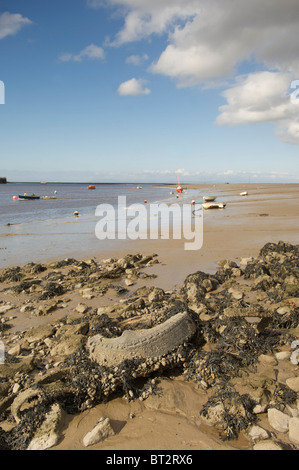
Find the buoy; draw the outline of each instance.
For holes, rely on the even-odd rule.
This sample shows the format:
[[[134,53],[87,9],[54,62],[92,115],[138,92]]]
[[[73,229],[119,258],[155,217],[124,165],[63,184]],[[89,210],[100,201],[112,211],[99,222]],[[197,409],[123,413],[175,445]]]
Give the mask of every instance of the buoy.
[[[74,214],[75,216],[79,216],[79,212],[77,211],[75,211]]]
[[[97,188],[93,185],[89,185],[87,189],[90,190],[94,190]]]
[[[56,191],[55,189],[54,194],[57,194],[57,190]]]
[[[145,205],[147,202],[147,200],[144,200]]]
[[[17,200],[17,196],[13,196],[12,200],[13,198],[13,200]]]

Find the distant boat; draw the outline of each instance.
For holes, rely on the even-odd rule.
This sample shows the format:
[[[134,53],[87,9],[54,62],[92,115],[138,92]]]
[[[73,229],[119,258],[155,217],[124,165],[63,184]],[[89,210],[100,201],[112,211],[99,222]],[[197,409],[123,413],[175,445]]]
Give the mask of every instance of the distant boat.
[[[43,181],[39,183],[42,184],[44,185],[48,183]]]
[[[20,195],[18,196],[19,200],[39,200],[40,198],[40,196],[37,196],[33,194],[31,195],[23,194],[25,195]]]
[[[87,189],[90,190],[94,190],[97,188],[93,185],[89,185]]]
[[[178,175],[178,184],[176,188],[177,193],[182,193],[183,191],[183,189],[180,183],[179,178],[179,173]]]
[[[217,196],[203,196],[203,200],[206,202],[211,202],[215,201],[216,197]]]
[[[202,206],[205,210],[212,209],[222,209],[226,207],[226,203],[218,203],[212,202],[210,203],[206,203],[202,204]]]
[[[248,194],[248,192],[246,191],[242,192],[241,191],[240,196],[247,196]]]

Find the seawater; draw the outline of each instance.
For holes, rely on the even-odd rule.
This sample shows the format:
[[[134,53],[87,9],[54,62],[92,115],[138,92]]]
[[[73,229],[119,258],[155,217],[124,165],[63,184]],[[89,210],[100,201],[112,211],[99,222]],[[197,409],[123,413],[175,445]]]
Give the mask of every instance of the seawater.
[[[95,190],[88,190],[86,184],[68,184],[13,183],[0,186],[0,268],[16,265],[21,265],[31,262],[43,262],[59,259],[63,257],[75,257],[80,258],[91,253],[108,251],[113,246],[109,240],[99,241],[95,235],[95,228],[98,220],[95,216],[96,207],[101,204],[109,204],[116,208],[119,196],[125,196],[127,204],[142,203],[146,200],[148,204],[161,202],[172,203],[183,202],[188,199],[192,198],[192,192],[188,191],[188,195],[181,195],[178,201],[175,194],[175,188],[150,184],[142,184],[139,190],[136,185],[128,184],[97,184]],[[14,200],[13,197],[24,193],[37,195],[42,198],[55,196],[57,199],[42,199],[34,201],[24,201]],[[79,211],[79,217],[74,217],[74,211]],[[173,191],[173,196],[169,193]]]

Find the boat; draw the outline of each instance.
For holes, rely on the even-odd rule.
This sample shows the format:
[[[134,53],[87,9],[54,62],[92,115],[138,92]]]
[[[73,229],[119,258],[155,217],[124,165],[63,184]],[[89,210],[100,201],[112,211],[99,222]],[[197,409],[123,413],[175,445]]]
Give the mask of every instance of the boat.
[[[202,206],[205,210],[214,209],[222,209],[226,207],[226,203],[218,202],[220,203],[214,202],[210,202],[212,203],[206,203],[202,204]]]
[[[97,188],[93,185],[89,185],[87,189],[90,190],[94,190]]]
[[[206,202],[214,202],[216,198],[216,196],[203,196],[203,200]]]
[[[246,191],[242,192],[241,191],[240,196],[247,196],[248,194],[248,192]]]
[[[28,196],[25,192],[23,195],[20,195],[18,196],[19,200],[40,200],[40,196],[36,196],[35,194],[29,195]]]
[[[179,173],[178,175],[178,184],[176,188],[177,193],[182,193],[183,191],[183,189],[180,183],[179,178]]]

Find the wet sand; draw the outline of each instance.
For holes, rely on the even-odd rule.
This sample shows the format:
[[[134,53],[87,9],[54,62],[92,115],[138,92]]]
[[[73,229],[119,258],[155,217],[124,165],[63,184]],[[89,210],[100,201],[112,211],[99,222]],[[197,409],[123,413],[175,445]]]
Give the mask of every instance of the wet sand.
[[[299,203],[299,185],[292,184],[280,185],[263,185],[209,185],[189,186],[188,189],[198,191],[197,203],[202,202],[202,194],[217,194],[217,200],[227,202],[226,208],[222,210],[204,211],[204,232],[203,247],[197,251],[184,251],[184,240],[149,240],[109,242],[104,250],[95,250],[95,247],[85,246],[78,253],[71,250],[63,255],[79,259],[89,256],[97,260],[110,257],[119,258],[128,253],[157,254],[160,263],[147,268],[147,274],[157,274],[157,279],[139,280],[132,290],[144,285],[154,285],[165,290],[179,288],[188,274],[198,271],[212,273],[216,271],[218,261],[224,259],[237,260],[242,257],[256,256],[265,243],[283,241],[294,244],[299,244]],[[76,449],[83,449],[82,438],[94,425],[101,416],[109,417],[117,431],[124,431],[91,448],[102,450],[138,450],[173,449],[196,450],[245,449],[250,448],[249,443],[242,438],[228,443],[222,442],[213,430],[201,423],[200,412],[204,399],[201,391],[197,389],[195,384],[186,383],[182,377],[169,376],[161,380],[162,393],[160,397],[152,396],[143,402],[136,401],[128,403],[124,399],[116,398],[74,417],[69,417],[65,424],[62,442],[53,450]],[[50,261],[60,259],[56,252],[48,252],[39,262]],[[51,317],[44,318],[34,318],[35,324],[26,324],[27,328],[43,321],[50,323]],[[115,300],[112,296],[101,298],[100,304],[104,305]],[[15,327],[24,329],[23,322],[17,319]],[[238,194],[243,191],[248,191],[248,196],[242,197]],[[14,258],[9,265],[18,264]],[[75,305],[78,299],[72,299]]]

